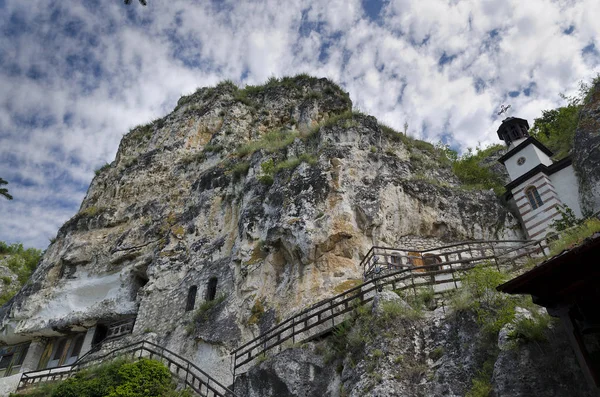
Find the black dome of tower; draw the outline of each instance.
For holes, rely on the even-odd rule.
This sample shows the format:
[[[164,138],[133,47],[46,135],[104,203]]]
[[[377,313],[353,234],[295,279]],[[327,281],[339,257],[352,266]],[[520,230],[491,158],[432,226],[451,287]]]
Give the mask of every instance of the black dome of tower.
[[[504,141],[508,145],[514,141],[520,139],[525,138],[530,136],[528,132],[529,126],[527,120],[519,118],[510,117],[503,120],[503,121],[497,132],[500,139]]]

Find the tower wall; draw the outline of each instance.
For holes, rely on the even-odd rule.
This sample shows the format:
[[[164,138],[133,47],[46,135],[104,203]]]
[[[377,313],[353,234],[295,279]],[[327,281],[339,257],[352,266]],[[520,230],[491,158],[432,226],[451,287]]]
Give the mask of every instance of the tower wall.
[[[550,225],[560,215],[557,210],[556,207],[562,203],[550,177],[542,173],[533,176],[516,187],[512,191],[518,209],[528,236],[531,239],[541,238],[551,230]],[[534,210],[525,193],[530,186],[534,186],[537,190],[544,204]]]

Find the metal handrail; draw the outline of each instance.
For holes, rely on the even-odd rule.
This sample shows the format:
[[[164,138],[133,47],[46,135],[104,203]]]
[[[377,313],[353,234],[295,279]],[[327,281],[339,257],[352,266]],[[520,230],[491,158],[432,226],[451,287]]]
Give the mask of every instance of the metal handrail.
[[[44,380],[56,380],[56,377],[60,375],[60,379],[72,376],[79,371],[90,366],[98,364],[108,359],[132,354],[132,358],[136,358],[137,353],[140,353],[137,358],[143,358],[143,352],[147,352],[152,359],[155,355],[166,360],[169,371],[181,379],[199,395],[209,397],[237,397],[235,393],[223,385],[193,363],[180,355],[152,342],[146,341],[140,341],[113,350],[103,355],[89,359],[82,360],[85,356],[78,360],[72,365],[27,372],[22,374],[17,390],[25,389],[28,385],[43,382]],[[50,373],[54,370],[63,368],[65,371],[55,373]],[[183,370],[185,377],[180,376],[180,370]],[[176,372],[171,369],[172,365],[176,366]],[[174,358],[181,360],[178,363]]]

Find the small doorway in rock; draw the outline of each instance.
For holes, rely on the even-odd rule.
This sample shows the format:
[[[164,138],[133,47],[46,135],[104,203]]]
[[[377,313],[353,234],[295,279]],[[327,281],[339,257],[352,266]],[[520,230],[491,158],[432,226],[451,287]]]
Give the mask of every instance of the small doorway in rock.
[[[108,327],[107,326],[102,324],[97,324],[96,329],[92,342],[92,347],[96,346],[97,345],[103,341],[107,336],[108,331]]]
[[[197,293],[197,286],[194,285],[189,288],[186,304],[186,312],[193,310],[195,306],[195,302]]]
[[[215,299],[216,298],[217,286],[218,279],[215,277],[211,278],[210,277],[208,284],[206,292],[206,301],[211,301]]]
[[[423,255],[423,257],[424,262],[425,266],[431,266],[427,268],[427,271],[436,271],[441,270],[441,265],[437,266],[433,266],[438,264],[442,264],[442,259],[438,256],[434,254],[427,254]]]

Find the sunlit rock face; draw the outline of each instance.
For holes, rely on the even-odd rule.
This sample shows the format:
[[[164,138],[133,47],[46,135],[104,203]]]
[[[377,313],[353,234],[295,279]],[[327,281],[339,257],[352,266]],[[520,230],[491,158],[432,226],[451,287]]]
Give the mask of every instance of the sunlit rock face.
[[[573,162],[579,181],[580,196],[582,207],[584,214],[592,214],[600,211],[600,82],[597,82],[595,86],[591,89],[588,97],[581,112],[578,127],[575,136],[573,155]]]
[[[91,326],[98,321],[116,320],[138,313],[133,336],[151,336],[157,341],[214,367],[232,348],[308,304],[340,292],[349,281],[362,278],[359,261],[372,245],[403,246],[406,240],[431,245],[470,239],[523,238],[517,222],[491,191],[463,190],[449,167],[441,164],[427,145],[416,147],[398,134],[382,130],[374,117],[352,112],[349,96],[328,80],[300,76],[242,92],[227,82],[182,98],[173,113],[124,136],[114,162],[95,176],[78,213],[61,228],[29,283],[3,311],[2,340],[8,342],[37,335],[54,335]],[[195,310],[214,292],[219,303],[202,315],[194,317],[193,310],[186,311],[189,288],[196,285]],[[217,278],[216,291],[208,291],[209,280]],[[276,146],[273,141],[288,140]]]

